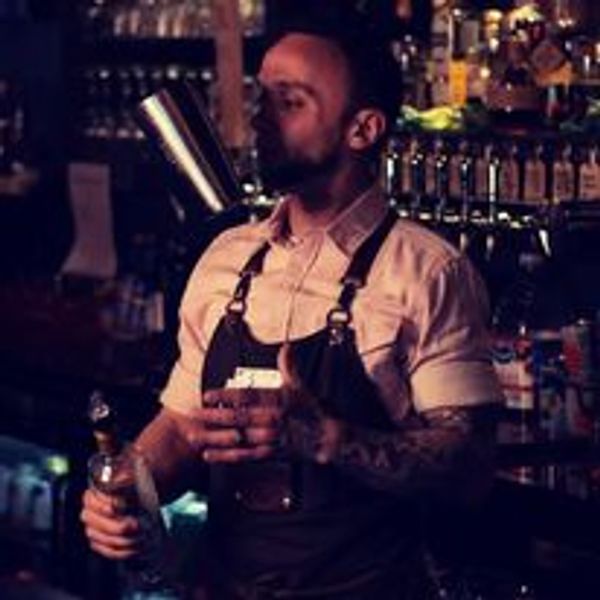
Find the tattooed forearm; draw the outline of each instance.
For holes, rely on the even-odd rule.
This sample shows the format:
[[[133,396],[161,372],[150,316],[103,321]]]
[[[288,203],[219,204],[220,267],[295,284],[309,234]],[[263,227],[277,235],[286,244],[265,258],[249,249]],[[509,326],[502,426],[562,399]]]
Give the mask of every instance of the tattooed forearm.
[[[328,462],[339,442],[341,434],[344,428],[340,422],[327,416],[317,400],[312,395],[296,391],[290,393],[286,399],[287,406],[282,425],[282,444],[290,453],[303,458],[321,463]]]
[[[474,487],[487,481],[491,475],[494,443],[494,409],[489,407],[459,408],[431,410],[425,416],[425,422],[422,427],[395,432],[385,433],[348,426],[332,459],[333,463],[351,472],[373,487],[402,494],[420,491],[441,489],[461,495],[474,491]]]
[[[286,421],[286,442],[289,449],[307,459],[335,465],[375,488],[401,494],[430,490],[443,489],[445,493],[470,494],[478,484],[487,483],[492,472],[494,441],[495,408],[490,405],[471,408],[453,408],[432,410],[425,414],[422,425],[391,432],[382,432],[349,425],[327,417],[315,406],[300,405],[291,410]]]

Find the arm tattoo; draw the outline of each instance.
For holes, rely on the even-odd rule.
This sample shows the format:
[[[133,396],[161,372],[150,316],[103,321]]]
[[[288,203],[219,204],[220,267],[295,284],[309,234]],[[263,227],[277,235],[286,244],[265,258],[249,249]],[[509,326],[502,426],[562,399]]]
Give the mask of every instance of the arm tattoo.
[[[312,459],[316,459],[321,449],[322,443],[324,436],[324,420],[322,412],[314,403],[304,404],[298,403],[290,406],[286,413],[283,428],[283,445],[293,453],[305,458]]]
[[[489,483],[492,473],[497,410],[494,404],[470,407],[440,408],[423,413],[420,425],[388,432],[384,432],[341,423],[325,417],[320,409],[313,405],[297,404],[288,413],[284,429],[286,446],[294,453],[310,460],[334,465],[374,488],[403,495],[417,492],[441,490],[445,493],[459,496],[470,495]]]
[[[446,493],[469,494],[474,486],[488,482],[492,473],[493,453],[495,442],[495,407],[490,404],[478,407],[444,408],[429,411],[423,415],[423,425],[412,428],[390,432],[381,432],[348,426],[334,455],[332,462],[375,488],[401,494],[423,491],[442,490]]]

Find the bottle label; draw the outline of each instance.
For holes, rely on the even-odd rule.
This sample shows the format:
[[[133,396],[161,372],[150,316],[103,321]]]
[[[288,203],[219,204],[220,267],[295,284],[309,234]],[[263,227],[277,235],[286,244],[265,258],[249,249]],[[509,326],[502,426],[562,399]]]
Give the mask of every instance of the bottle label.
[[[526,363],[520,359],[516,359],[506,364],[500,364],[496,363],[496,369],[504,392],[506,408],[524,411],[532,411],[534,407],[535,388],[534,383],[534,377]]]
[[[508,202],[513,202],[518,200],[519,196],[519,165],[517,161],[513,159],[508,159],[502,166],[499,177],[499,196],[501,201]]]
[[[449,194],[451,198],[459,199],[462,198],[461,173],[461,165],[463,158],[460,154],[452,156],[449,162]]]
[[[546,170],[543,161],[538,160],[527,160],[525,165],[524,180],[524,192],[523,197],[525,202],[534,203],[538,203],[543,201],[545,197],[546,177]]]
[[[569,201],[574,198],[574,172],[572,164],[566,161],[562,160],[555,163],[553,173],[554,184],[553,197],[557,202]]]
[[[581,165],[579,177],[579,196],[581,200],[600,200],[600,165],[594,162],[587,162]]]
[[[481,157],[476,160],[475,177],[476,181],[475,185],[477,199],[483,200],[487,198],[489,189],[488,182],[488,162],[486,158]]]
[[[533,411],[535,403],[535,377],[533,371],[529,343],[515,338],[496,340],[493,350],[493,358],[494,366],[504,393],[506,408],[524,411]]]

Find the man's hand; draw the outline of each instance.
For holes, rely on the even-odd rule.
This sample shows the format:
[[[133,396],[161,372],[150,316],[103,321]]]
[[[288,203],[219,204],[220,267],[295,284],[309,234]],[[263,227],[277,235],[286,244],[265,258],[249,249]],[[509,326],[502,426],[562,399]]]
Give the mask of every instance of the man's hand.
[[[317,400],[302,384],[296,370],[289,345],[284,345],[278,356],[278,368],[282,377],[282,387],[274,389],[264,389],[258,388],[213,390],[206,392],[203,398],[203,407],[194,415],[203,422],[207,431],[220,433],[230,443],[217,446],[208,442],[204,446],[203,458],[208,462],[221,463],[231,463],[249,460],[266,459],[279,450],[321,462],[325,461],[324,446],[330,446],[334,437],[335,421],[325,416]]]
[[[125,514],[122,500],[117,496],[107,495],[96,490],[88,489],[83,496],[83,506],[80,516],[85,528],[85,532],[93,550],[107,558],[114,559],[127,559],[133,557],[139,552],[141,545],[140,525],[137,519]]]
[[[205,432],[202,457],[208,462],[224,462],[229,463],[267,458],[274,453],[278,445],[280,427],[283,411],[283,398],[282,391],[278,389],[224,389],[207,391],[203,397],[203,408],[196,411],[194,416],[204,423]],[[223,443],[218,445],[214,443],[214,434],[220,435]]]

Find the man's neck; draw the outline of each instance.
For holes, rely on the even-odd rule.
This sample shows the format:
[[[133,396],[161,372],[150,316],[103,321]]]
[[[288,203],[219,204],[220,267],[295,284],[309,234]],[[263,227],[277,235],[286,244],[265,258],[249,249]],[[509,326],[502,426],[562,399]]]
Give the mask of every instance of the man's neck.
[[[323,182],[314,182],[295,191],[292,200],[289,205],[288,222],[290,233],[297,237],[301,237],[311,230],[326,228],[337,216],[369,188],[374,184],[374,178],[370,173],[359,171],[353,171],[345,175]]]

